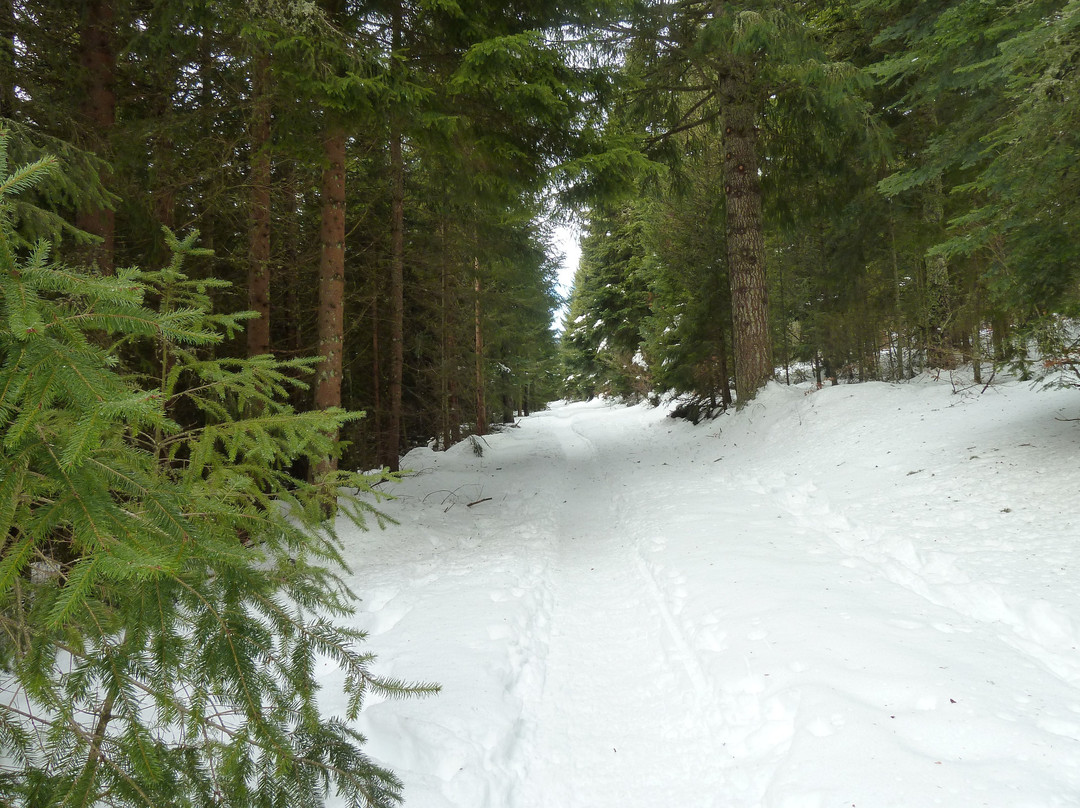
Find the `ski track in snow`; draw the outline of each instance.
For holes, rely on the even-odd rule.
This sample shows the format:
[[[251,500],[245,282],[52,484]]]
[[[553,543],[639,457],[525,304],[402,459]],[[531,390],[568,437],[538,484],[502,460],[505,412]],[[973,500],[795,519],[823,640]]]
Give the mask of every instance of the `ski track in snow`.
[[[407,805],[422,808],[569,808],[911,806],[1080,806],[1080,578],[1076,573],[1080,521],[1077,425],[1053,420],[1067,399],[1017,388],[965,397],[928,383],[829,388],[816,393],[772,387],[744,411],[695,428],[643,407],[623,408],[600,402],[551,408],[488,440],[483,458],[460,445],[443,454],[418,449],[405,462],[422,472],[402,483],[386,510],[402,523],[386,531],[352,535],[353,587],[365,601],[359,619],[384,675],[440,681],[444,693],[420,702],[372,702],[360,720],[372,754],[403,776]],[[337,673],[326,664],[328,692]]]

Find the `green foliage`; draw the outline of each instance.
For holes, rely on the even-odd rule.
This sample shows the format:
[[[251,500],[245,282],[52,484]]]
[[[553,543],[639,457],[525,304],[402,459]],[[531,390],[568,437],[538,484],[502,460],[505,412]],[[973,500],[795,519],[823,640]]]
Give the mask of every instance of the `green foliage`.
[[[634,399],[643,396],[650,388],[645,366],[638,354],[643,322],[648,313],[648,292],[644,269],[645,247],[642,237],[642,220],[630,204],[605,213],[595,212],[582,243],[581,263],[576,275],[561,346],[566,384],[566,395],[570,398],[590,398],[602,394]]]
[[[751,104],[757,115],[773,348],[787,372],[796,362],[810,363],[817,374],[854,380],[910,377],[921,369],[971,363],[1018,361],[1025,376],[1068,378],[1075,352],[1061,324],[1080,311],[1080,261],[1074,224],[1078,217],[1077,156],[1080,4],[1072,0],[972,0],[815,2],[785,8],[758,2],[711,4],[693,1],[675,4],[636,3],[629,12],[634,24],[619,31],[626,93],[608,128],[667,166],[666,182],[638,183],[631,215],[644,224],[642,272],[621,273],[613,285],[626,294],[644,279],[650,305],[639,332],[653,385],[705,398],[723,389],[725,353],[739,336],[728,334],[732,297],[716,280],[733,275],[723,243],[724,180],[703,158],[726,150],[718,124],[725,104]],[[590,390],[614,373],[596,350],[615,320],[603,316],[587,277],[575,295],[565,346]],[[1038,360],[1026,359],[1027,347],[1038,346]]]
[[[951,2],[901,4],[884,14],[876,44],[884,54],[874,69],[881,81],[896,89],[896,106],[909,122],[896,125],[906,152],[879,186],[888,195],[936,194],[941,198],[942,226],[930,238],[928,261],[949,265],[955,313],[987,307],[966,302],[985,294],[997,325],[1054,329],[1051,315],[1073,313],[1080,304],[1080,258],[1072,224],[1079,213],[1075,160],[1080,108],[1075,101],[1080,73],[1077,63],[1080,4],[1063,0],[1031,2],[955,0]]]
[[[371,655],[358,649],[365,635],[337,624],[354,600],[334,571],[342,569],[339,539],[321,515],[325,492],[344,493],[344,511],[355,523],[377,515],[370,503],[376,478],[342,472],[311,483],[292,470],[336,451],[332,435],[359,414],[340,411],[296,414],[281,398],[310,362],[213,360],[206,350],[240,327],[245,315],[216,315],[210,309],[211,282],[190,280],[181,270],[183,260],[198,255],[193,238],[166,237],[176,257],[161,271],[120,270],[103,278],[55,263],[45,241],[27,253],[14,242],[7,193],[41,179],[48,163],[6,173],[0,203],[0,464],[5,470],[0,482],[0,673],[8,696],[0,707],[0,802],[39,806],[318,806],[334,790],[351,806],[390,806],[400,801],[400,782],[363,753],[364,738],[350,725],[371,690],[403,697],[433,690],[371,675]],[[318,709],[316,668],[324,658],[345,672],[345,715],[325,716]],[[135,353],[155,356],[154,371],[135,374],[122,357]]]
[[[709,410],[731,402],[728,354],[731,346],[730,297],[727,269],[722,183],[716,156],[695,154],[685,156],[686,178],[679,187],[649,199],[643,210],[645,217],[644,235],[647,242],[649,291],[652,303],[643,328],[644,342],[643,351],[648,360],[654,389],[699,398]]]

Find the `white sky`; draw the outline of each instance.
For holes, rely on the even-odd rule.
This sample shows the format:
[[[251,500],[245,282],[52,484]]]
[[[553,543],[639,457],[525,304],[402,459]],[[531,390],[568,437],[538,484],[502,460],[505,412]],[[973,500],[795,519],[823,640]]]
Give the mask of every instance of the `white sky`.
[[[579,229],[573,225],[560,225],[554,229],[554,242],[557,251],[563,255],[559,271],[559,282],[558,291],[565,298],[569,297],[575,273],[578,267],[581,253],[579,241],[580,237]],[[555,329],[561,329],[565,307],[557,311],[554,320]]]

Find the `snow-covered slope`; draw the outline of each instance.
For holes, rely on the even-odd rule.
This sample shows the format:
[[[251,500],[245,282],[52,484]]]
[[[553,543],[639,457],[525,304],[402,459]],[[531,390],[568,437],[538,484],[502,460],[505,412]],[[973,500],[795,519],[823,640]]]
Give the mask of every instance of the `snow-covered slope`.
[[[865,384],[816,391],[772,386],[745,410],[696,427],[666,418],[664,410],[593,403],[553,407],[488,440],[481,458],[465,443],[445,453],[413,451],[405,464],[419,472],[399,485],[387,510],[401,525],[347,536],[353,588],[365,601],[358,617],[384,674],[442,682],[443,694],[425,701],[372,703],[361,719],[371,753],[402,776],[409,808],[716,808],[852,806],[1075,806],[1080,798],[1080,422],[1080,393],[1033,391],[1019,383],[957,393],[949,383],[924,380],[906,385]],[[328,698],[336,674],[327,667]]]

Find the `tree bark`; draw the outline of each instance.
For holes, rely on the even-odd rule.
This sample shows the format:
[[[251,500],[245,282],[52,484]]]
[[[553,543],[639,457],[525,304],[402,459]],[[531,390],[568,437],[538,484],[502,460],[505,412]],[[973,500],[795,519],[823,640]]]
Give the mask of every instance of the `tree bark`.
[[[440,312],[441,321],[439,377],[440,383],[440,428],[442,449],[445,451],[451,444],[451,426],[454,415],[452,404],[452,375],[450,371],[451,351],[453,340],[451,332],[451,307],[449,289],[449,272],[445,223],[440,223],[440,231],[441,241],[444,246],[440,263],[441,287]]]
[[[904,352],[904,342],[906,330],[904,319],[902,315],[902,289],[897,247],[896,246],[895,223],[892,209],[890,207],[889,224],[891,263],[892,268],[893,300],[896,321],[895,348],[895,381],[902,381],[905,375]]]
[[[404,175],[401,132],[395,126],[391,132],[390,151],[392,178],[392,199],[390,297],[390,337],[389,400],[384,463],[393,471],[397,471],[399,464],[403,387],[404,351]]]
[[[14,0],[0,0],[0,117],[11,118],[16,117],[17,97],[15,90],[17,71],[17,64],[15,46],[16,27],[15,6]]]
[[[769,331],[762,210],[762,198],[756,144],[756,112],[753,104],[745,98],[736,79],[728,78],[722,82],[723,112],[721,118],[724,150],[723,173],[725,188],[727,245],[732,308],[737,404],[741,406],[750,400],[773,376],[772,344]]]
[[[391,253],[389,295],[390,299],[390,354],[388,388],[389,399],[384,439],[381,443],[383,455],[382,463],[392,471],[399,471],[399,462],[402,425],[404,358],[404,180],[403,137],[399,120],[392,115],[390,126],[389,146],[391,171]],[[399,1],[392,10],[392,46],[395,56],[392,69],[395,73],[400,69],[396,56],[402,45],[402,7]]]
[[[379,466],[386,465],[387,450],[384,424],[385,420],[385,412],[382,399],[382,361],[380,335],[381,325],[379,291],[382,279],[378,277],[378,267],[376,273],[376,280],[372,294],[372,380],[376,460]]]
[[[271,166],[269,150],[271,126],[271,108],[269,90],[269,56],[263,52],[254,57],[252,71],[252,87],[253,105],[251,125],[251,212],[248,278],[248,308],[260,316],[249,322],[247,328],[247,356],[257,356],[271,353],[270,317],[271,200]]]
[[[722,324],[717,327],[717,350],[719,378],[719,387],[721,396],[721,400],[725,408],[731,407],[733,403],[729,381],[730,375],[728,360],[728,349],[725,338],[723,325]]]
[[[487,416],[485,396],[485,384],[483,368],[484,362],[484,347],[481,316],[481,284],[479,276],[479,262],[477,258],[473,263],[476,273],[474,281],[475,299],[474,321],[475,329],[475,373],[476,395],[476,434],[481,435],[487,434]]]
[[[321,187],[321,225],[320,232],[321,250],[319,271],[318,351],[322,358],[317,370],[313,404],[318,410],[341,406],[342,361],[344,329],[343,325],[345,236],[345,173],[346,141],[344,129],[339,125],[332,125],[326,133],[323,145],[326,164],[323,171]],[[327,458],[318,471],[323,473],[337,468],[336,458]]]
[[[112,0],[87,0],[80,23],[80,61],[84,78],[84,96],[81,109],[90,147],[102,158],[107,157],[109,137],[116,119],[116,98],[114,89],[115,59],[112,37],[115,16]],[[76,226],[101,240],[89,250],[88,258],[97,264],[101,273],[110,274],[114,273],[115,213],[109,208],[83,208],[76,213]],[[103,184],[108,185],[108,177],[102,177]]]

